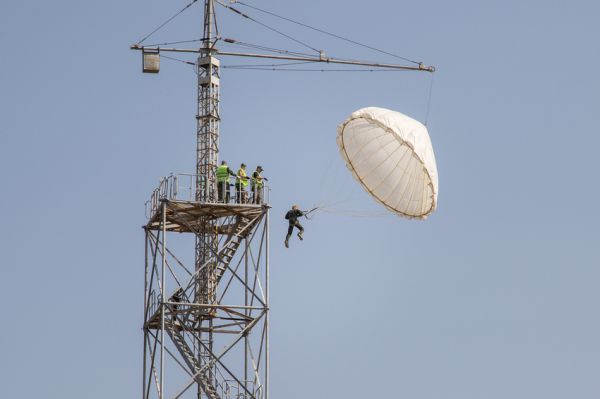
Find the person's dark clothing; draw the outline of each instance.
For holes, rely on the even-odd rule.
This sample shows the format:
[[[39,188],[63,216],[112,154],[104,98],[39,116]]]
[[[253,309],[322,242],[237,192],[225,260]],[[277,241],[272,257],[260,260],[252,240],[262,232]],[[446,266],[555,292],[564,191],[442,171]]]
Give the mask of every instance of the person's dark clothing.
[[[258,171],[254,171],[252,176],[251,185],[251,189],[253,194],[252,197],[252,202],[255,204],[262,204],[263,200],[263,192],[264,188],[263,187],[264,183],[263,182],[263,178]]]
[[[290,226],[291,225],[295,224],[298,220],[298,218],[304,215],[304,214],[305,213],[300,210],[296,209],[291,209],[293,210],[289,210],[286,214],[285,217],[289,222]]]
[[[230,201],[230,183],[226,182],[220,182],[222,183],[218,183],[217,191],[218,195],[218,201],[221,202],[229,203]]]
[[[288,231],[286,237],[286,247],[288,244],[289,239],[293,232],[295,226],[299,231],[299,238],[302,238],[302,234],[305,230],[298,220],[298,218],[304,215],[304,212],[297,209],[292,209],[286,213],[285,217],[289,222]]]
[[[301,231],[299,232],[303,232],[304,230],[303,226],[302,226],[298,220],[297,220],[293,223],[289,223],[288,231],[287,235],[286,240],[290,238],[293,232],[293,228],[295,227]]]
[[[180,288],[173,294],[171,298],[171,302],[179,303],[182,302],[182,296],[183,292],[181,288]],[[173,305],[172,321],[176,319],[177,313],[179,306],[177,305]]]
[[[248,201],[248,192],[246,191],[246,187],[241,183],[235,183],[236,197],[236,201],[241,204],[247,203]]]

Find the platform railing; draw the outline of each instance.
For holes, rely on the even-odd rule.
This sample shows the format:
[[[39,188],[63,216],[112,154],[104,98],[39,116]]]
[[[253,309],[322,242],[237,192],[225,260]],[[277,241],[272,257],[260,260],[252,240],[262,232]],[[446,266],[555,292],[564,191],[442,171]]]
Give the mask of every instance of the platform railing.
[[[158,309],[159,305],[162,301],[161,295],[156,292],[155,290],[151,290],[149,293],[148,309],[147,312],[146,317],[151,318],[151,316],[155,314]]]
[[[196,201],[196,188],[197,180],[195,174],[171,174],[160,179],[158,187],[152,193],[150,198],[145,204],[146,217],[150,218],[160,206],[161,200],[165,200]],[[211,201],[203,201],[207,203],[242,204],[250,204],[261,205],[269,202],[270,190],[263,180],[261,187],[257,184],[253,184],[251,177],[247,177],[247,184],[229,182],[217,183],[217,194],[215,199]],[[232,182],[237,179],[231,178]]]
[[[218,384],[218,388],[221,399],[249,399],[251,398],[262,399],[263,395],[262,386],[255,383],[255,381],[249,380],[244,380],[240,381],[234,380],[222,380]]]

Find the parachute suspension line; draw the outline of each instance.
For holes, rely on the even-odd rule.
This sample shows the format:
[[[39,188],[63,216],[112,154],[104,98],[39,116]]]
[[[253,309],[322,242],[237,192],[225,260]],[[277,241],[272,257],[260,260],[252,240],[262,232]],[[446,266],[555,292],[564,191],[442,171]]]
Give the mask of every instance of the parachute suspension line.
[[[416,61],[391,53],[344,37],[338,35],[309,25],[277,14],[245,3],[241,1],[237,1],[236,3],[269,15],[304,27],[324,34],[368,49],[384,54],[415,64],[421,64],[421,62]]]
[[[321,201],[318,206],[321,208],[328,208],[342,204],[346,204],[355,200],[356,200],[361,193],[356,192],[352,190],[352,187],[345,183],[348,178],[347,173],[348,166],[344,163],[339,163],[339,161],[333,157],[330,157],[330,161],[320,181],[320,195]]]
[[[310,220],[319,209],[321,209],[320,207],[316,206],[309,210],[305,212],[304,211],[304,216],[308,219]]]
[[[316,214],[321,213],[346,217],[359,218],[379,218],[389,216],[389,212],[385,211],[371,211],[343,208],[339,207],[344,204],[352,206],[350,203],[357,198],[361,193],[356,192],[352,195],[344,191],[345,185],[342,181],[340,168],[334,167],[338,164],[332,157],[332,162],[326,170],[321,180],[321,197],[323,200],[314,204],[314,208],[308,211],[308,219],[313,218]],[[333,199],[333,194],[338,199]],[[343,169],[346,169],[345,164]]]
[[[267,29],[272,31],[291,40],[316,52],[316,53],[320,54],[319,50],[307,44],[268,25],[255,19],[231,6],[226,4],[219,0],[216,0],[217,3],[227,9],[245,18],[262,26]]]
[[[428,97],[426,110],[426,114],[424,124],[427,127],[430,110],[434,81],[434,74],[432,73],[430,77],[430,81]]]
[[[387,211],[361,211],[348,209],[332,208],[323,207],[318,210],[325,213],[355,218],[378,218],[391,217],[392,215]]]
[[[313,212],[314,214],[322,212],[325,213],[351,217],[380,217],[388,212],[375,214],[374,212],[345,209],[339,208],[340,205],[349,203],[357,198],[359,193],[352,195],[343,190],[347,187],[343,182],[345,175],[342,178],[342,168],[337,161],[332,157],[330,162],[323,175],[320,182],[320,192],[322,200],[314,204],[315,209]],[[344,164],[343,169],[347,169]]]
[[[333,172],[334,172],[335,161],[334,157],[330,157],[330,161],[321,177],[319,184],[320,197],[324,203],[329,202],[331,198],[333,193],[339,193],[338,187],[334,187],[339,180],[336,177]],[[322,203],[319,205],[323,205]]]
[[[191,2],[178,12],[156,28],[139,41],[138,42],[137,44],[141,44],[152,35],[169,23],[198,1],[199,0],[192,0]]]
[[[346,209],[317,205],[304,213],[304,216],[309,220],[313,219],[314,216],[318,213],[325,213],[342,216],[356,218],[379,218],[388,217],[392,215],[387,211],[362,211],[358,210]]]

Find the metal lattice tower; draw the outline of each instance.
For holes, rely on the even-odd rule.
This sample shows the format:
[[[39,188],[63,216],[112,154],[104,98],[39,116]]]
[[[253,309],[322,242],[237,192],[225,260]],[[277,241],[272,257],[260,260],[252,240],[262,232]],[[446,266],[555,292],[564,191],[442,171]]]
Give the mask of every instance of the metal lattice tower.
[[[203,44],[196,62],[197,78],[197,149],[196,174],[172,175],[163,178],[147,204],[148,223],[144,226],[146,238],[143,398],[264,399],[268,399],[268,331],[269,207],[262,189],[247,200],[239,194],[231,201],[217,196],[216,170],[219,152],[219,106],[220,62],[215,56],[216,30],[212,0],[205,0]],[[185,250],[191,246],[195,249],[192,254]]]
[[[143,398],[170,398],[259,399],[268,398],[268,309],[269,253],[268,204],[210,203],[197,201],[186,193],[193,193],[195,175],[172,175],[163,179],[148,204],[150,218],[145,227],[146,241]],[[195,258],[186,253],[185,247],[192,243],[189,239],[204,240],[208,234],[214,238],[218,250],[201,254],[204,258]]]

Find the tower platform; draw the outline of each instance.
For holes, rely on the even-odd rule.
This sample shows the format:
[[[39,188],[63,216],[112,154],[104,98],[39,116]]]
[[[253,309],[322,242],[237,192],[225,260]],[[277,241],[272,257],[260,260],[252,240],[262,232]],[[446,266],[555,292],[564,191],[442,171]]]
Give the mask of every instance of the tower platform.
[[[165,229],[170,232],[191,233],[206,233],[231,234],[235,224],[231,221],[237,217],[248,219],[253,219],[264,213],[269,207],[268,203],[270,188],[265,185],[255,192],[247,192],[243,195],[233,195],[226,201],[197,201],[195,197],[196,186],[196,175],[188,174],[172,174],[161,179],[158,187],[153,191],[150,199],[146,203],[146,214],[148,221],[144,227],[149,230],[155,230],[162,229],[162,210],[165,203],[166,220]],[[217,219],[221,223],[214,223]]]
[[[237,216],[249,219],[256,218],[271,207],[267,204],[236,204],[208,203],[192,201],[183,201],[162,199],[160,203],[165,202],[166,218],[165,230],[170,232],[189,233],[208,233],[208,226],[215,228],[214,224],[208,222],[220,219]],[[162,229],[162,207],[158,207],[153,213],[145,227],[150,230],[157,230]],[[234,224],[226,224],[219,224],[216,228],[216,234],[231,234]]]

